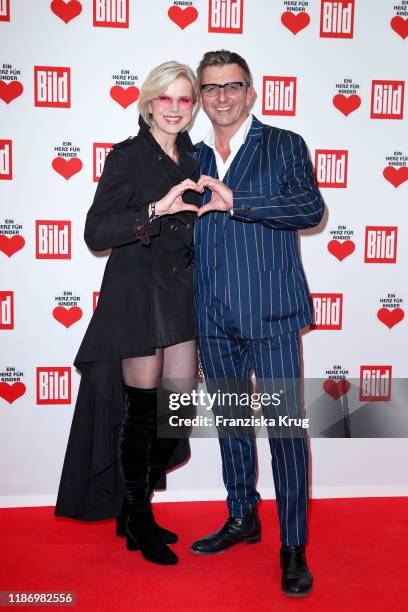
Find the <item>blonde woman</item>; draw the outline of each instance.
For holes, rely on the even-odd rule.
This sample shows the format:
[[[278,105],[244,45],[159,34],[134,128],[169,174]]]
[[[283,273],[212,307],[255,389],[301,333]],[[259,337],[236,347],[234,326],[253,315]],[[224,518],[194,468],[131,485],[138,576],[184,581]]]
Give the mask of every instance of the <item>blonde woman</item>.
[[[151,494],[167,467],[179,464],[188,457],[188,441],[157,437],[157,388],[160,380],[194,381],[196,369],[195,330],[192,281],[193,227],[197,209],[197,166],[191,156],[193,149],[187,130],[192,123],[198,100],[197,80],[189,67],[173,61],[159,65],[149,74],[142,89],[139,104],[139,133],[114,147],[108,156],[93,202],[86,219],[85,240],[89,248],[96,251],[112,249],[104,274],[99,300],[75,361],[82,377],[62,474],[55,515],[87,520],[108,518],[120,515],[117,524],[117,535],[127,535],[129,549],[140,549],[146,560],[165,565],[177,563],[178,558],[168,545],[177,541],[176,534],[158,526],[153,517],[150,501]]]

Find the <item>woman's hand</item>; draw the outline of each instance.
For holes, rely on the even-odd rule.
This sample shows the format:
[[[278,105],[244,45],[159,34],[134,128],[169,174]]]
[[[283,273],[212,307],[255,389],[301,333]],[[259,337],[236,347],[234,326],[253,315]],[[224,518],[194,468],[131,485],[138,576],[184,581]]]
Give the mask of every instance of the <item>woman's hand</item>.
[[[172,214],[175,214],[182,211],[187,211],[198,212],[198,207],[194,205],[183,202],[182,197],[183,193],[188,190],[201,191],[195,182],[190,179],[187,179],[170,189],[170,191],[161,199],[156,202],[155,207],[155,216],[160,216]]]
[[[198,218],[205,214],[212,211],[225,212],[232,209],[233,205],[233,194],[230,188],[221,181],[209,176],[202,175],[198,180],[197,187],[200,192],[203,192],[204,188],[211,189],[212,195],[210,202],[199,209]]]

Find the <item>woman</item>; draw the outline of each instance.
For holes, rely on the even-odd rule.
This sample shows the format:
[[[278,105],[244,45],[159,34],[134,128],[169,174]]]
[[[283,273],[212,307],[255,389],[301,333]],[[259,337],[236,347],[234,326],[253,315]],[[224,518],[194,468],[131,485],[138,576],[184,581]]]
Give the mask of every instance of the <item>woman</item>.
[[[85,241],[90,248],[97,251],[112,249],[104,274],[98,304],[74,363],[83,372],[62,474],[55,515],[91,520],[120,516],[117,533],[125,536],[125,518],[129,549],[139,548],[147,560],[162,564],[174,564],[179,559],[166,544],[177,541],[177,535],[158,526],[151,511],[150,496],[167,467],[177,465],[188,456],[188,441],[157,437],[157,387],[161,378],[170,390],[179,384],[177,380],[193,386],[196,368],[195,328],[192,289],[192,235],[198,195],[195,181],[198,177],[196,164],[191,157],[193,147],[186,130],[191,125],[198,100],[198,84],[190,68],[174,61],[161,64],[150,73],[142,89],[139,104],[139,135],[116,145],[108,156],[85,226]]]

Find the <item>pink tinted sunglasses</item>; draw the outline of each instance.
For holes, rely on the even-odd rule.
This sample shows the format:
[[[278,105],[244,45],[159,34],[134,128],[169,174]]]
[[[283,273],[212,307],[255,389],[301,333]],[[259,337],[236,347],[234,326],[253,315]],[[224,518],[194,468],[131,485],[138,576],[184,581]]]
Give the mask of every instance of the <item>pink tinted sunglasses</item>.
[[[173,104],[173,100],[174,101],[178,102],[181,108],[190,108],[193,104],[193,98],[189,96],[183,96],[176,98],[174,98],[171,96],[163,94],[155,97],[154,99],[160,106],[167,107]]]

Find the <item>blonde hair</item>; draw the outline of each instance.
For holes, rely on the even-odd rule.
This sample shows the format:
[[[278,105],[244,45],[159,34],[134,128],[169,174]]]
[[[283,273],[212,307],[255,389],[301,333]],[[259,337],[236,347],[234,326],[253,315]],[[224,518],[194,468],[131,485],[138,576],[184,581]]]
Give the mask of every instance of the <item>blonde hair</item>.
[[[163,63],[153,69],[147,77],[142,87],[138,105],[140,114],[146,123],[152,126],[151,115],[148,110],[148,104],[157,96],[163,94],[170,85],[178,78],[184,78],[191,82],[193,102],[196,107],[199,97],[199,85],[196,77],[190,67],[173,60],[168,62]]]

